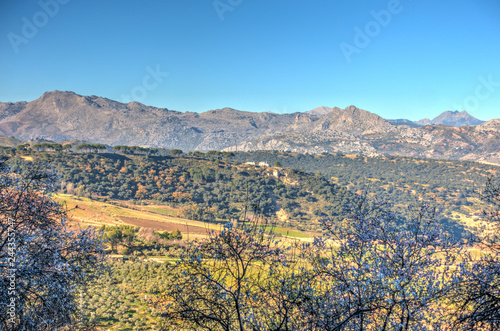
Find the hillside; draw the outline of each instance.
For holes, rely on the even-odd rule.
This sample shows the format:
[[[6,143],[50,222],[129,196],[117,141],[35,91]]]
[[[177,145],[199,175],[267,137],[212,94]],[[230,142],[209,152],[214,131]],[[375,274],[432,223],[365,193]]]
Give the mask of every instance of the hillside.
[[[235,160],[241,162],[257,162],[264,159],[271,164],[277,162],[285,167],[300,168],[310,172],[321,174],[335,183],[357,193],[368,192],[375,197],[393,202],[403,210],[410,204],[419,200],[430,201],[440,206],[444,217],[442,222],[447,223],[454,227],[462,225],[474,228],[477,217],[476,212],[482,208],[478,204],[477,191],[489,177],[497,177],[500,173],[500,166],[491,165],[474,162],[424,159],[403,157],[368,157],[360,155],[320,154],[315,155],[272,151],[260,151],[258,152],[241,152],[235,153]]]
[[[24,142],[18,139],[12,137],[8,137],[0,136],[0,146],[5,147],[16,147],[20,144],[24,143]]]
[[[60,152],[31,152],[27,155],[10,155],[13,165],[26,159],[49,159],[61,175],[58,192],[103,201],[117,201],[153,204],[158,211],[174,208],[168,215],[204,222],[216,222],[241,218],[246,213],[260,213],[280,226],[306,231],[319,231],[318,219],[328,216],[336,218],[345,206],[357,199],[357,195],[364,192],[395,203],[402,217],[406,217],[406,206],[420,199],[434,201],[444,208],[440,221],[446,229],[457,234],[475,218],[475,211],[479,209],[474,190],[490,176],[498,175],[500,167],[470,162],[429,160],[392,157],[369,157],[350,155],[329,154],[307,155],[295,153],[275,152],[236,153],[233,159],[220,159],[201,154],[189,157],[173,157],[106,153],[96,154]],[[275,166],[254,166],[263,161]]]
[[[30,158],[37,159],[49,159],[61,175],[60,193],[86,197],[95,199],[130,201],[140,202],[145,201],[178,208],[177,216],[198,221],[213,222],[226,221],[242,217],[245,213],[252,214],[257,213],[275,221],[281,226],[291,227],[301,230],[319,230],[319,215],[336,217],[355,197],[352,192],[323,178],[297,170],[268,167],[260,167],[244,164],[235,164],[227,161],[206,159],[197,157],[187,158],[159,157],[105,153],[99,154],[43,153],[31,153]],[[24,162],[25,157],[17,156],[11,158],[12,163]]]

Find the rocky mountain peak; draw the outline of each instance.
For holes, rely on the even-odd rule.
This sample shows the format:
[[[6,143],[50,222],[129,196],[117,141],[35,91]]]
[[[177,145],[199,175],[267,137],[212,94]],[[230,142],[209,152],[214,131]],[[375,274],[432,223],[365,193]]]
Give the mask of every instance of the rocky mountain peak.
[[[446,111],[441,114],[432,120],[427,119],[423,119],[416,122],[417,124],[424,125],[444,125],[453,126],[457,127],[467,125],[478,125],[485,122],[472,116],[465,111],[459,111],[456,110],[452,111]]]
[[[39,98],[36,100],[44,101],[48,100],[64,98],[81,97],[83,97],[71,91],[63,91],[56,90],[52,91],[48,91],[46,92]]]

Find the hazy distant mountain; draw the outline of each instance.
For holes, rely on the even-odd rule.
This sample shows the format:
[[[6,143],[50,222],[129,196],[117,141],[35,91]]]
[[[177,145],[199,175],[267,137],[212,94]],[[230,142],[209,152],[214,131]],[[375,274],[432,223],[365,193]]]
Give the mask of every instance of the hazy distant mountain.
[[[457,127],[467,125],[478,125],[484,123],[484,122],[472,116],[465,111],[446,111],[441,114],[432,120],[426,118],[418,121],[416,123],[423,126],[426,125],[444,125],[453,126]]]
[[[419,124],[407,119],[388,119],[387,121],[392,124],[395,125],[406,125],[412,127],[420,127],[423,125]]]
[[[251,151],[262,150],[275,150],[305,153],[327,153],[362,154],[370,156],[393,155],[445,159],[484,161],[500,164],[500,120],[492,120],[477,126],[470,126],[454,127],[442,125],[434,125],[416,128],[402,125],[392,126],[392,129],[387,129],[356,131],[350,130],[296,131],[261,137],[238,145],[227,150]]]
[[[38,138],[59,141],[79,140],[114,145],[120,144],[182,149],[186,151],[199,150],[283,150],[310,153],[332,152],[357,153],[368,155],[394,155],[491,161],[500,163],[500,120],[493,120],[479,125],[456,127],[442,125],[420,126],[408,120],[386,120],[373,113],[351,106],[344,109],[338,108],[320,107],[307,112],[288,114],[277,114],[268,112],[256,113],[226,108],[208,111],[201,113],[173,111],[165,108],[157,108],[134,102],[125,104],[98,96],[83,96],[70,92],[53,91],[44,93],[40,98],[31,102],[0,103],[0,135],[26,140]],[[436,119],[436,123],[450,124],[477,123],[476,119],[464,112],[445,112]]]
[[[324,115],[332,111],[334,109],[329,107],[321,106],[323,107],[318,107],[309,111],[305,112],[308,114],[313,115],[320,115],[318,116]]]
[[[432,125],[432,120],[428,119],[429,118],[425,118],[420,120],[419,120],[415,122],[416,124],[421,126]]]

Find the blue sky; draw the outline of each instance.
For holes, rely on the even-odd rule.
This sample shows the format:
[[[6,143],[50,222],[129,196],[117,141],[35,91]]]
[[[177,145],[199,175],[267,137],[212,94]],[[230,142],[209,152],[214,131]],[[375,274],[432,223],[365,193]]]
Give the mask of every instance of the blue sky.
[[[407,118],[415,120],[425,117],[434,117],[446,110],[466,110],[480,119],[500,118],[500,2],[496,0],[442,0],[337,1],[233,0],[135,0],[47,0],[37,1],[1,0],[0,5],[0,101],[34,100],[46,91],[57,90],[72,91],[84,95],[97,95],[120,101],[136,100],[145,104],[177,110],[198,112],[225,107],[251,111],[293,112],[306,111],[319,106],[344,107],[352,104],[387,118]]]

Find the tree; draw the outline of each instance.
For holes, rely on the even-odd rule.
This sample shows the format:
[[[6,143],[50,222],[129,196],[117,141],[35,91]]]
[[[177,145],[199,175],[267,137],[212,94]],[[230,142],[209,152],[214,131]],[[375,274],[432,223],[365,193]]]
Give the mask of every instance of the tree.
[[[178,240],[182,239],[182,235],[180,231],[178,230],[180,229],[175,229],[175,230],[171,232],[169,236],[171,239]]]
[[[215,150],[211,150],[207,152],[206,155],[210,157],[214,157],[218,158],[218,157],[223,154],[219,151]]]
[[[64,151],[71,151],[72,147],[72,144],[70,143],[63,145],[62,148]]]
[[[171,151],[170,149],[170,154],[174,156],[178,156],[183,154],[183,151],[179,149],[172,149]]]
[[[121,145],[117,145],[113,147],[113,151],[117,152],[121,152],[126,153],[126,151],[128,147],[126,146]]]
[[[313,266],[310,288],[314,289],[309,299],[303,307],[303,314],[308,320],[308,330],[421,330],[446,324],[442,313],[444,309],[443,300],[456,284],[450,276],[452,266],[460,252],[461,244],[453,240],[451,236],[441,231],[435,216],[436,212],[434,208],[426,204],[411,208],[414,216],[401,224],[389,203],[371,203],[363,196],[359,201],[343,211],[343,220],[340,224],[332,219],[323,220],[325,233],[323,238],[317,238],[313,246],[316,254],[310,254]]]
[[[113,252],[117,252],[117,246],[123,239],[123,233],[121,227],[117,226],[118,227],[109,227],[103,226],[102,225],[101,230],[104,234],[104,239],[108,242],[110,243],[112,253]]]
[[[44,146],[43,148],[42,144],[35,144],[31,146],[32,149],[37,151],[41,151],[44,150]]]
[[[173,325],[181,329],[228,330],[292,330],[301,318],[296,308],[300,297],[294,297],[294,293],[303,293],[294,289],[300,284],[293,272],[284,249],[259,227],[255,226],[235,228],[228,222],[220,233],[212,233],[207,241],[191,243],[179,262],[172,278],[172,284],[157,305],[164,312],[163,316]]]
[[[206,155],[202,152],[198,151],[194,151],[193,154],[194,157],[200,158],[204,158],[205,156]]]
[[[22,153],[27,152],[30,148],[30,144],[28,143],[24,143],[26,144],[21,144],[16,147],[16,150]]]
[[[106,150],[106,146],[102,144],[84,143],[85,144],[81,144],[76,147],[77,150],[86,150],[91,153],[94,152],[98,152],[104,150]]]
[[[65,226],[65,213],[57,203],[52,200],[49,194],[53,191],[56,180],[56,173],[48,164],[38,162],[11,169],[6,165],[6,159],[1,159],[0,164],[0,307],[0,330],[53,330],[74,322],[79,308],[76,298],[78,286],[90,280],[95,270],[102,267],[102,243],[96,233],[90,228],[76,231]]]
[[[235,155],[233,152],[223,151],[222,154],[223,155],[225,159],[230,159],[236,156]]]
[[[483,211],[483,219],[486,225],[480,229],[473,243],[480,252],[479,256],[468,253],[459,267],[460,272],[457,278],[459,284],[450,295],[450,302],[458,308],[454,313],[456,317],[455,326],[469,330],[478,329],[498,330],[500,325],[500,203],[500,181],[489,178],[480,194],[481,200],[487,204],[488,208]]]

